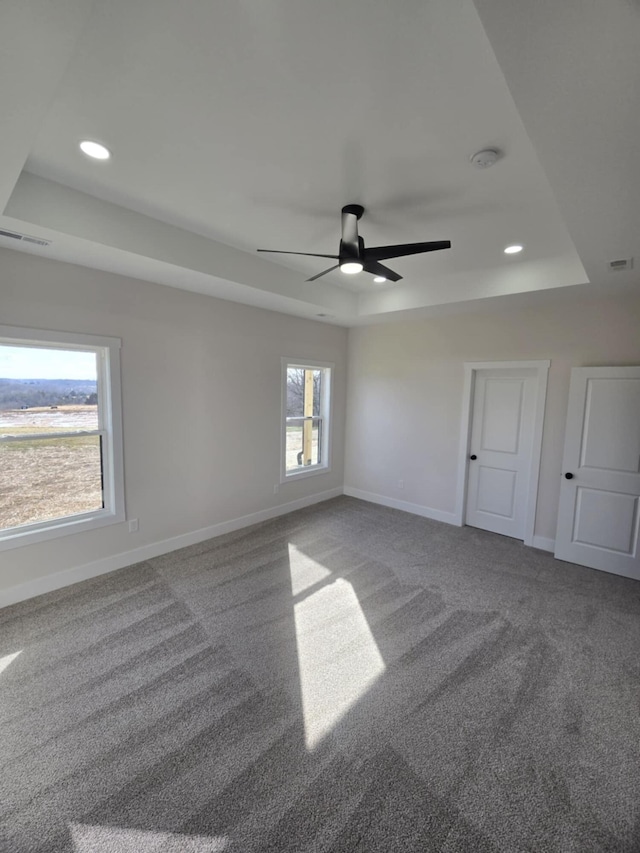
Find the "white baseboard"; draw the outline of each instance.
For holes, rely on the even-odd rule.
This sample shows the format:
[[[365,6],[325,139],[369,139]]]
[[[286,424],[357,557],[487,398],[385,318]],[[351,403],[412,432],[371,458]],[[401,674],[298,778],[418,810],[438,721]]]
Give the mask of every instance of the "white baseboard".
[[[547,551],[553,553],[555,550],[555,541],[556,540],[536,535],[534,535],[533,540],[532,546],[535,548]]]
[[[439,521],[457,526],[460,526],[455,513],[440,510],[399,500],[385,496],[345,486],[344,493],[346,495],[391,508],[397,509],[434,520]]]
[[[224,522],[94,561],[90,563],[20,584],[0,591],[0,608],[85,580],[150,559],[246,527],[253,525],[344,494],[343,489],[339,487]]]

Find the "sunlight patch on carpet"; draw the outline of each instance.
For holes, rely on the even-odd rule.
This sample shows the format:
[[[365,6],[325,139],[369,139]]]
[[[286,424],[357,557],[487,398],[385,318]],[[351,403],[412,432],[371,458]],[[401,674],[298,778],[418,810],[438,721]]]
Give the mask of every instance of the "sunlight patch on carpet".
[[[293,545],[290,542],[288,546],[291,577],[292,596],[295,596],[325,579],[332,573],[321,564],[299,550]]]
[[[20,651],[1,657],[0,658],[0,674],[21,654],[22,650],[18,650]]]
[[[312,751],[365,693],[385,670],[385,665],[352,585],[340,577],[296,604],[294,609],[306,747]],[[292,558],[292,577],[295,571]]]
[[[87,825],[74,823],[69,825],[75,853],[221,853],[228,848],[229,839],[225,837],[214,837],[194,836],[158,831],[153,831],[97,825]]]

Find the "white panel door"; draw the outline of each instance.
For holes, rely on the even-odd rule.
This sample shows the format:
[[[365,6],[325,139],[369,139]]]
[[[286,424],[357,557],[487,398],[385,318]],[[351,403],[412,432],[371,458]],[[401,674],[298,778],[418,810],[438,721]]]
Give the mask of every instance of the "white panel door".
[[[533,439],[537,371],[530,369],[477,370],[474,391],[466,514],[466,524],[520,539],[524,538],[525,517],[527,504]]]
[[[560,559],[634,578],[640,579],[640,555],[638,544],[640,489],[640,367],[599,367],[572,369],[569,399],[555,556]]]

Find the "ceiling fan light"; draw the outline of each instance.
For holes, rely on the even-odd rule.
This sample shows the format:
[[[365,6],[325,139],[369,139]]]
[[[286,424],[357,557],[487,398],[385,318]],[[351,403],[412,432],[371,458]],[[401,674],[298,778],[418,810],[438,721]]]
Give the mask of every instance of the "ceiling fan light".
[[[358,261],[349,261],[340,264],[340,269],[342,273],[349,274],[355,274],[359,273],[363,271],[364,267],[362,263]]]

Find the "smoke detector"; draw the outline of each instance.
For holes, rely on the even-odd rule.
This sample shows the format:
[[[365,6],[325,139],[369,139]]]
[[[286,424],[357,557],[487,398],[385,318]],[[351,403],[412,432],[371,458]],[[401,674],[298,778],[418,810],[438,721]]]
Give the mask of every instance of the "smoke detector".
[[[477,152],[470,157],[470,161],[476,168],[483,169],[491,167],[499,160],[502,155],[498,149],[484,149]]]

